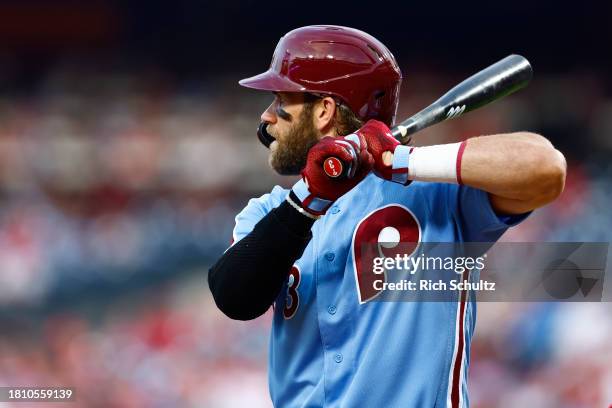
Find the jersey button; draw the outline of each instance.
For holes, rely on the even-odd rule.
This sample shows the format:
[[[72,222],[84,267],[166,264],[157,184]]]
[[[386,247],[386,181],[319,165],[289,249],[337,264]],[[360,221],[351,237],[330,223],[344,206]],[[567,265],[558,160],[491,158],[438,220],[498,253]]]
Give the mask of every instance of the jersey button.
[[[332,305],[328,307],[328,312],[329,314],[334,315],[336,312],[337,311],[336,306]]]
[[[334,260],[335,256],[336,255],[332,252],[327,252],[329,253],[326,253],[325,257],[329,262],[330,260],[330,262]]]
[[[341,363],[343,361],[343,357],[342,354],[339,353],[335,355],[334,360],[337,363]]]
[[[332,214],[336,214],[340,212],[340,209],[336,206],[335,206],[331,208],[331,212]]]

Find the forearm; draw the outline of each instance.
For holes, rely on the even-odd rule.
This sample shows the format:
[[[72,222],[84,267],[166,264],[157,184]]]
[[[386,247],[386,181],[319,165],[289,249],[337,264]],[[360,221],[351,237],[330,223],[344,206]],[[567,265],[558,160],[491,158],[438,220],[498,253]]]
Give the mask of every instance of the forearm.
[[[310,232],[314,220],[304,216],[284,201],[280,206],[269,213],[255,226],[252,232],[229,248],[209,271],[208,282],[215,301],[220,310],[232,319],[243,320],[250,320],[263,314],[275,300],[293,264],[302,254],[312,236]]]
[[[564,184],[566,165],[563,155],[553,147],[549,141],[541,136],[526,132],[494,135],[471,138],[467,141],[461,162],[461,179],[464,184],[486,191],[495,196],[502,197],[506,199],[533,203],[537,207],[553,200],[561,193]]]

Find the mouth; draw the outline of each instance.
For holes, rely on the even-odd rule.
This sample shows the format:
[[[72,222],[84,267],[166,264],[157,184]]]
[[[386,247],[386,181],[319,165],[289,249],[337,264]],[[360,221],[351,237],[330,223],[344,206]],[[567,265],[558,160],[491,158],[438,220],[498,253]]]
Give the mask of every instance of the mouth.
[[[257,132],[257,135],[259,140],[265,147],[270,148],[270,146],[276,139],[271,135],[267,132],[267,128],[268,124],[269,123],[263,122],[259,125]]]

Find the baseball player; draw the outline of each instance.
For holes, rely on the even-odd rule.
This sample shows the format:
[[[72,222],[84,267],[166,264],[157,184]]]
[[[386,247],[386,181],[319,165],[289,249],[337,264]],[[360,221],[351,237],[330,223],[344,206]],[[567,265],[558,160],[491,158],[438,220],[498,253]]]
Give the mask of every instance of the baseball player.
[[[270,149],[269,163],[278,174],[302,176],[290,190],[275,186],[270,193],[251,200],[236,217],[232,244],[209,271],[209,285],[217,305],[230,319],[253,320],[273,306],[274,314],[269,353],[269,389],[275,407],[463,407],[469,405],[466,383],[470,344],[475,324],[475,301],[464,293],[454,302],[378,302],[367,271],[359,263],[361,245],[379,242],[382,230],[393,231],[401,242],[494,242],[510,227],[524,220],[531,211],[554,200],[563,190],[566,167],[564,157],[542,136],[526,132],[475,137],[459,143],[419,147],[402,146],[389,134],[398,106],[401,72],[391,52],[379,41],[362,31],[345,27],[320,25],[297,28],[280,39],[267,72],[239,81],[242,86],[272,92],[275,100],[262,114],[257,137]]]

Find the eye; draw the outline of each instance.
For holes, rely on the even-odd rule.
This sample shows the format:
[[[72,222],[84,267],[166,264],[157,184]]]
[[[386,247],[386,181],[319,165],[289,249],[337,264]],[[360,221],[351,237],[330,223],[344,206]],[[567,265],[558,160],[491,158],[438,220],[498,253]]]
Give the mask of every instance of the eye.
[[[283,119],[288,121],[291,120],[291,115],[287,112],[285,111],[283,107],[284,103],[285,103],[281,97],[277,95],[276,98],[275,109],[274,109],[277,116]]]
[[[278,103],[277,103],[275,108],[275,112],[277,115],[282,117],[285,111],[284,110],[282,104]]]

